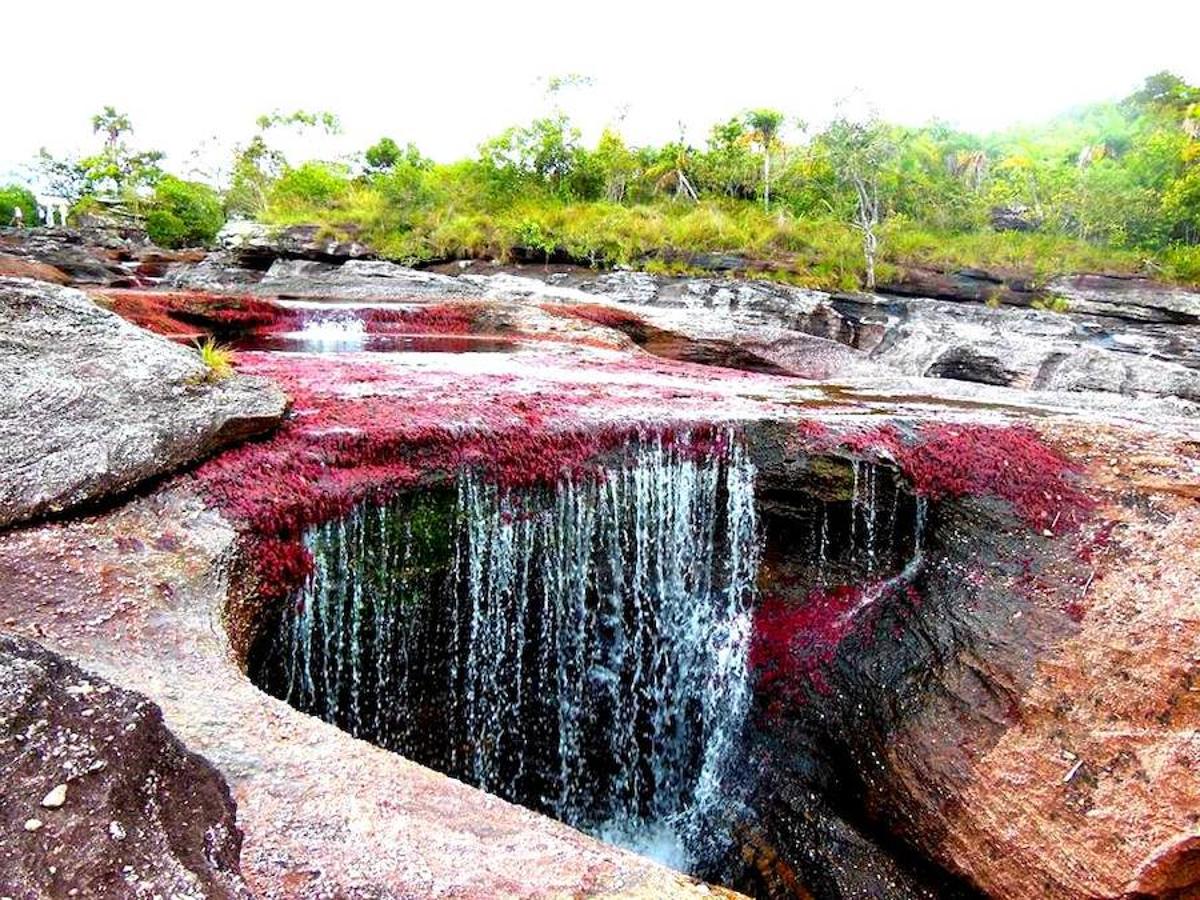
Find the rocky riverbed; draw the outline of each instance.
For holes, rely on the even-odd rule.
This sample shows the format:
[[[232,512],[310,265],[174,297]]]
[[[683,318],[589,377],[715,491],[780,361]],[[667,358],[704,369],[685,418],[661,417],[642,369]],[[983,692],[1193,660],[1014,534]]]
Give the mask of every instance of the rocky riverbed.
[[[660,896],[724,892],[401,758],[261,693],[244,674],[253,646],[311,572],[310,530],[366,505],[449,486],[467,469],[511,490],[551,490],[621,459],[631,441],[721,440],[735,433],[753,462],[763,547],[748,645],[752,695],[740,760],[739,797],[711,821],[729,834],[730,859],[701,874],[758,897],[1182,897],[1197,889],[1196,667],[1200,545],[1200,296],[1180,289],[1075,275],[1055,285],[1077,308],[1057,313],[944,285],[928,292],[833,296],[760,282],[464,265],[454,273],[404,270],[352,244],[242,231],[211,255],[176,256],[58,231],[4,242],[12,277],[0,278],[0,429],[0,576],[4,666],[13,672],[3,704],[4,818],[15,851],[0,858],[0,885],[8,896],[139,896],[136,881],[189,897]],[[212,381],[185,340],[209,333],[259,349],[236,351],[234,377]],[[131,708],[144,711],[148,738],[119,753],[60,754],[58,746],[105,744]],[[105,699],[72,719],[78,681]],[[50,812],[39,804],[62,782],[68,798]]]

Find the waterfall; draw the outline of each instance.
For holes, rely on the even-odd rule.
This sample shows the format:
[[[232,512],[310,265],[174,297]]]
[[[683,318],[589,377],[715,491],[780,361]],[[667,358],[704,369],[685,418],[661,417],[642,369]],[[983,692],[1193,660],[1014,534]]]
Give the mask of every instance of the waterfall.
[[[324,346],[336,348],[363,344],[367,335],[365,319],[349,311],[322,312],[306,313],[303,318],[301,330],[298,334],[301,339],[319,349]]]
[[[505,489],[468,470],[449,491],[359,507],[344,518],[311,529],[305,538],[315,561],[315,572],[285,613],[275,661],[288,701],[366,739],[620,844],[652,853],[681,868],[689,868],[719,836],[718,816],[731,805],[731,769],[751,700],[747,658],[759,556],[753,468],[738,437],[730,433],[713,449],[685,438],[667,441],[653,435],[632,442],[622,462],[541,489]]]

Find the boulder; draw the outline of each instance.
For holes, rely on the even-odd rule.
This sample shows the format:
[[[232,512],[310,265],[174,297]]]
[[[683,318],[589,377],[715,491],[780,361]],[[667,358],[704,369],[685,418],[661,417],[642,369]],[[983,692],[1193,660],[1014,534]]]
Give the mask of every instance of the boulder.
[[[0,252],[0,277],[17,278],[27,278],[65,285],[69,283],[71,279],[67,274],[48,264]]]
[[[1171,286],[1105,276],[1082,276],[1052,283],[1066,310],[1042,309],[1048,295],[1020,272],[909,270],[883,294],[830,294],[764,281],[717,278],[674,278],[629,271],[538,272],[449,275],[374,260],[326,261],[278,258],[264,274],[236,265],[231,256],[221,254],[178,271],[171,281],[178,287],[255,293],[264,296],[360,303],[420,302],[422,298],[479,298],[525,304],[595,304],[597,299],[634,312],[639,327],[618,329],[651,352],[676,359],[819,378],[889,369],[899,374],[1023,388],[1165,396],[1200,402],[1200,328],[1187,318],[1199,295]]]
[[[883,304],[889,321],[881,341],[869,349],[871,359],[905,375],[942,378],[1039,390],[1096,391],[1134,395],[1173,396],[1200,403],[1200,327],[1180,325],[1168,327],[1077,314],[980,306],[924,299],[894,300]],[[880,304],[859,298],[841,298],[835,305],[848,322],[877,322]]]
[[[1097,274],[1078,274],[1055,278],[1048,283],[1046,292],[1064,299],[1072,310],[1143,321],[1192,324],[1200,323],[1200,290],[1162,283],[1144,277]]]
[[[218,448],[272,428],[283,416],[287,400],[279,390],[263,380],[237,376],[214,382],[195,351],[146,332],[103,309],[77,290],[15,279],[0,279],[0,304],[6,312],[0,324],[0,528],[36,516],[61,512],[79,503],[98,500],[199,459]]]
[[[160,709],[142,695],[118,689],[31,641],[0,634],[0,780],[5,838],[0,844],[0,894],[12,897],[168,897],[245,898],[251,896],[239,873],[241,835],[235,823],[235,806],[224,780],[205,759],[188,751],[165,727]]]
[[[1036,214],[1030,207],[1022,204],[1007,204],[993,207],[990,211],[990,220],[993,229],[997,231],[1010,231],[1029,232],[1037,230],[1041,223]]]
[[[369,259],[375,256],[374,251],[352,235],[344,240],[327,235],[322,226],[308,224],[280,227],[245,221],[235,221],[227,224],[218,235],[217,241],[220,249],[230,253],[236,265],[264,271],[277,259],[302,259],[337,263],[355,259]]]
[[[878,289],[881,294],[906,297],[931,298],[952,301],[995,305],[1031,306],[1040,296],[1030,276],[1015,272],[968,269],[946,271],[928,268],[913,267],[900,269],[897,275],[880,283]]]
[[[65,274],[73,284],[107,286],[130,286],[138,282],[131,264],[135,253],[145,242],[113,230],[97,229],[39,228],[0,236],[0,251],[5,253],[49,266]]]

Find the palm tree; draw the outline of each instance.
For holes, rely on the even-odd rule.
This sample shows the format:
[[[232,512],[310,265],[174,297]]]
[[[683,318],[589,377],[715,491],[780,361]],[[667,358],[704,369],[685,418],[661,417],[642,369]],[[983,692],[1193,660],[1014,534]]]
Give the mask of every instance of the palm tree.
[[[763,147],[764,208],[769,211],[770,199],[770,166],[771,152],[785,118],[781,112],[766,107],[747,112],[744,118],[754,140]]]

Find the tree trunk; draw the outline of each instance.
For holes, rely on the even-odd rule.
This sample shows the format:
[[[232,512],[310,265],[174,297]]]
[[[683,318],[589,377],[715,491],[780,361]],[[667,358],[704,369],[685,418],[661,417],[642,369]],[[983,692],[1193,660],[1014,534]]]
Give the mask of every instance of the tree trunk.
[[[770,161],[769,150],[764,147],[764,209],[769,212],[770,200]]]
[[[876,287],[875,260],[877,249],[877,240],[872,225],[868,224],[863,230],[864,240],[864,250],[866,269],[865,278],[867,291],[874,291]]]

